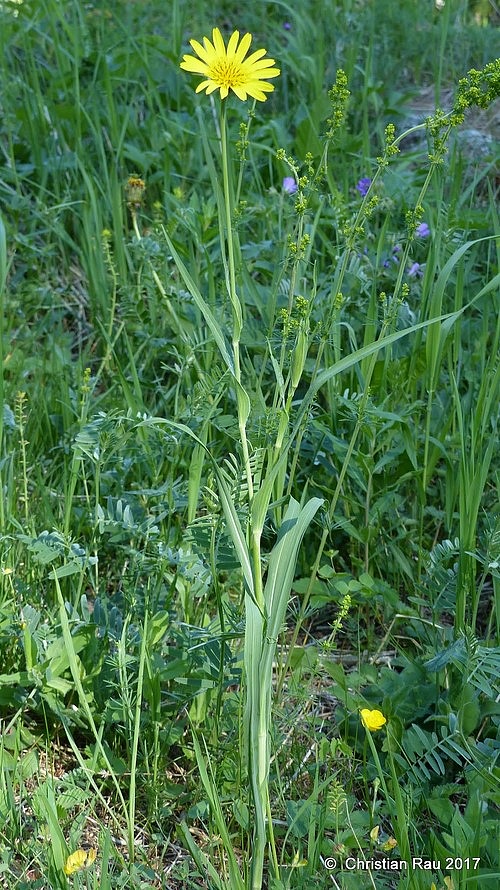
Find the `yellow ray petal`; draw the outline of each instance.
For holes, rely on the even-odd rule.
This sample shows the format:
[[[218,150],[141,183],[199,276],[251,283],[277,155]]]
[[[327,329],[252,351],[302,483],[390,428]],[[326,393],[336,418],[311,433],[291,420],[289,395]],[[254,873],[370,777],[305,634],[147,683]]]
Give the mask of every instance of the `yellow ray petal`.
[[[245,60],[245,64],[253,65],[254,62],[263,57],[266,53],[266,49],[262,49],[254,52]],[[273,65],[275,60],[269,60]]]
[[[249,32],[242,37],[242,38],[238,48],[235,54],[234,61],[238,63],[242,63],[245,56],[250,46],[252,40],[252,36]]]
[[[190,44],[197,55],[204,61],[208,64],[210,59],[210,52],[201,44],[195,39],[190,40]]]
[[[208,54],[210,59],[212,59],[216,53],[216,49],[214,45],[207,37],[203,37],[203,41],[206,53]]]
[[[212,36],[214,48],[215,52],[219,55],[224,56],[226,55],[226,50],[223,38],[219,29],[214,27]]]
[[[274,77],[280,75],[280,69],[274,68],[268,68],[261,63],[257,63],[248,70],[248,75],[250,76],[254,75],[260,77]]]
[[[247,90],[251,87],[255,87],[261,91],[265,91],[272,92],[275,88],[273,84],[270,84],[265,81],[262,81],[257,78],[252,79],[252,80],[245,83],[245,87]]]
[[[242,101],[246,101],[247,97],[248,90],[248,86],[243,87],[235,84],[232,88],[237,97]]]
[[[208,67],[206,63],[191,56],[185,56],[183,60],[180,64],[181,68],[192,73],[204,74],[208,74]]]
[[[229,40],[226,53],[228,59],[232,59],[235,57],[239,39],[239,31],[234,31]]]

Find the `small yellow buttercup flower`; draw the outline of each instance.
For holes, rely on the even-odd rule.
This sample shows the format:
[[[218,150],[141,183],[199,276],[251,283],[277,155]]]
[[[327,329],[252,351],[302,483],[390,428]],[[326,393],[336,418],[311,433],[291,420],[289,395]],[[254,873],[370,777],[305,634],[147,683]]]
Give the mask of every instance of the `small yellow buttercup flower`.
[[[377,710],[361,709],[360,714],[363,725],[368,730],[373,732],[381,728],[387,721],[385,717],[381,711]]]
[[[63,869],[64,873],[69,876],[82,869],[91,866],[96,859],[97,851],[92,848],[88,850],[79,849],[69,855]]]
[[[196,93],[206,89],[207,96],[219,88],[221,99],[226,98],[231,89],[242,102],[250,97],[260,101],[266,101],[266,92],[274,91],[274,86],[266,80],[279,76],[280,70],[274,67],[275,61],[270,58],[264,59],[267,50],[261,48],[245,58],[252,40],[252,35],[247,33],[241,39],[238,31],[233,32],[226,47],[219,28],[214,28],[212,34],[212,43],[207,37],[203,38],[203,45],[194,39],[189,41],[198,58],[185,54],[179,67],[189,72],[206,77],[196,88]]]

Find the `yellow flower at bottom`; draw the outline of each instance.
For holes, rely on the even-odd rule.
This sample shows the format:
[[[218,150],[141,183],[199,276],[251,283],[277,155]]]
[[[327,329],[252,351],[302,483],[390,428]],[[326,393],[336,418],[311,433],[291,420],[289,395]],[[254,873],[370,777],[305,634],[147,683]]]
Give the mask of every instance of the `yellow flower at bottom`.
[[[280,70],[274,67],[275,61],[270,58],[264,59],[267,50],[261,48],[245,58],[251,43],[252,35],[247,33],[241,39],[238,31],[233,32],[226,47],[219,28],[214,28],[212,34],[212,43],[207,37],[203,37],[203,45],[194,39],[189,41],[198,58],[185,54],[179,67],[189,72],[206,77],[196,88],[196,93],[206,89],[207,95],[220,88],[221,99],[227,98],[230,89],[234,92],[240,100],[245,101],[248,96],[260,101],[266,101],[266,92],[274,91],[274,86],[268,83],[267,79],[279,76]]]
[[[96,858],[97,853],[96,849],[92,849],[86,850],[80,849],[69,855],[63,869],[64,873],[69,876],[80,870],[93,864]]]
[[[381,711],[377,710],[361,709],[360,714],[362,722],[365,728],[370,731],[375,731],[381,728],[387,721],[385,717]]]

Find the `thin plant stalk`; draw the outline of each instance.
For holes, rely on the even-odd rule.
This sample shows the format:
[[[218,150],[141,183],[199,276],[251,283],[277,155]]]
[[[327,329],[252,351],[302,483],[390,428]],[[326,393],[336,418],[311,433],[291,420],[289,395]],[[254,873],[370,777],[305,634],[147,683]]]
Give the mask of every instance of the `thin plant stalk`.
[[[388,759],[392,782],[392,789],[393,793],[392,798],[389,794],[385,778],[385,774],[381,764],[378,752],[373,739],[371,731],[367,727],[365,730],[368,742],[377,770],[380,781],[386,800],[387,805],[391,809],[393,800],[395,807],[395,830],[397,830],[397,838],[401,853],[402,860],[410,863],[410,849],[407,814],[404,805],[398,778],[396,773],[392,749],[392,738],[389,726],[387,729],[387,743]]]
[[[4,299],[7,277],[7,247],[5,226],[0,216],[0,367],[2,371],[0,375],[0,459],[2,454],[3,442],[4,412],[4,376],[3,372],[4,362],[4,347],[3,343],[4,335],[4,321],[5,317],[4,306]],[[5,525],[4,497],[3,492],[4,489],[0,463],[0,527],[4,529]]]
[[[240,340],[243,322],[242,308],[236,289],[235,236],[232,223],[232,192],[228,153],[227,120],[226,105],[222,101],[221,106],[220,127],[224,206],[227,254],[227,268],[226,273],[228,293],[231,305],[233,325],[232,342],[237,403],[238,423],[243,460],[248,488],[249,501],[253,496],[253,477],[250,464],[249,449],[246,427],[250,409],[249,399],[241,384],[240,349]]]
[[[131,861],[133,861],[135,844],[134,839],[136,796],[136,778],[142,706],[144,675],[146,658],[147,640],[149,628],[148,623],[148,607],[146,607],[143,624],[139,658],[133,733],[130,763],[130,779],[128,825],[128,844]]]
[[[253,521],[249,530],[249,543],[253,584],[253,595],[245,594],[246,627],[244,660],[246,669],[247,701],[245,711],[245,721],[248,764],[254,811],[254,833],[250,875],[251,890],[260,890],[262,885],[265,849],[267,841],[266,822],[271,827],[268,781],[270,758],[270,721],[272,690],[272,671],[268,677],[262,670],[261,659],[266,638],[267,613],[263,590],[261,563],[261,545],[262,523]],[[254,488],[246,429],[250,406],[249,400],[241,382],[240,339],[243,322],[241,305],[236,290],[236,275],[234,235],[232,224],[232,199],[228,149],[226,104],[222,102],[220,121],[221,153],[227,258],[226,277],[233,322],[232,343],[239,432],[248,491],[248,500],[251,507],[254,494]],[[275,852],[273,858],[277,861]]]

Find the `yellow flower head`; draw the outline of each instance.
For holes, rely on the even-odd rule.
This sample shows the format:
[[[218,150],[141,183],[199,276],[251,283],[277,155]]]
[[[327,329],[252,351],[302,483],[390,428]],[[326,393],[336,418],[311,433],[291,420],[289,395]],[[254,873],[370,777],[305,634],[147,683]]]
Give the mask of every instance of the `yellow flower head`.
[[[247,33],[241,39],[238,31],[233,32],[226,47],[222,36],[218,28],[214,28],[212,34],[212,43],[207,37],[203,38],[204,46],[194,39],[189,42],[199,58],[185,54],[179,67],[189,72],[206,77],[196,88],[196,93],[206,89],[207,95],[220,88],[221,99],[227,98],[230,88],[242,102],[249,96],[260,101],[266,101],[266,92],[274,91],[274,85],[268,83],[267,79],[279,76],[280,70],[274,67],[275,61],[270,58],[264,59],[267,50],[261,48],[245,58],[251,43],[252,35]]]
[[[385,717],[381,711],[377,710],[361,709],[360,714],[362,722],[365,728],[373,732],[381,728],[387,721]]]
[[[63,869],[64,873],[69,876],[80,870],[93,864],[96,858],[97,853],[96,849],[92,849],[86,850],[80,849],[69,855]]]

